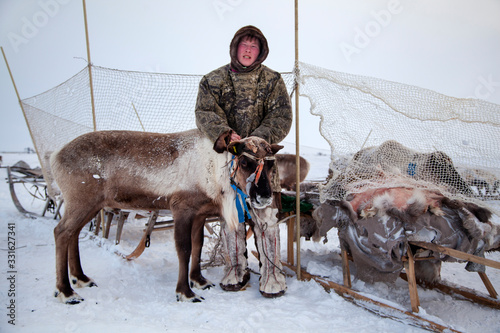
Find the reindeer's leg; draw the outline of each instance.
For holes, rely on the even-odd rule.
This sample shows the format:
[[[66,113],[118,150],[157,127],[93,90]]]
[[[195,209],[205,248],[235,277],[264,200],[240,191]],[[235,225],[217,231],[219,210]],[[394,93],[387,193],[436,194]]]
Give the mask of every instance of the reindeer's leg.
[[[241,223],[238,226],[236,230],[232,230],[224,220],[221,224],[221,230],[220,234],[222,239],[225,261],[224,276],[220,284],[222,289],[228,291],[238,291],[244,289],[250,280],[250,274],[247,268],[246,234],[246,229],[245,224]]]
[[[203,298],[197,295],[190,289],[189,284],[188,275],[189,261],[192,251],[191,237],[194,214],[186,210],[180,212],[172,210],[174,218],[174,235],[179,264],[179,272],[176,290],[177,298],[178,301],[202,302]]]
[[[70,240],[68,248],[69,252],[68,257],[69,268],[71,276],[71,282],[73,286],[78,288],[87,287],[93,287],[98,285],[94,281],[85,275],[81,266],[79,251],[79,235],[82,228],[80,228],[73,236]]]
[[[96,209],[88,213],[88,205],[80,210],[75,210],[70,202],[66,201],[66,212],[54,230],[55,243],[56,249],[56,289],[55,296],[59,298],[63,302],[67,304],[77,304],[83,301],[83,298],[73,291],[71,287],[68,272],[68,264],[72,271],[78,273],[78,269],[83,274],[80,263],[79,258],[78,250],[78,237],[79,233],[85,224],[96,214]],[[77,264],[74,262],[78,260]]]
[[[268,207],[261,210],[253,210],[253,230],[254,230],[256,246],[259,253],[260,269],[260,283],[259,287],[261,294],[265,297],[272,298],[282,296],[286,290],[286,279],[282,267],[280,259],[280,242],[279,227],[277,223],[277,208]]]
[[[200,289],[206,289],[210,288],[215,285],[209,281],[202,276],[201,271],[200,263],[202,250],[204,239],[204,228],[206,217],[207,216],[201,215],[194,217],[192,232],[191,230],[192,253],[191,260],[191,269],[190,274],[191,286]]]
[[[56,287],[55,296],[60,298],[64,302],[70,304],[76,304],[84,300],[80,297],[79,297],[71,288],[68,276],[68,248],[71,236],[65,228],[65,224],[67,224],[67,215],[65,215],[54,229],[55,244],[56,250]]]
[[[75,293],[71,287],[68,275],[68,256],[69,245],[76,232],[75,228],[72,226],[77,223],[77,221],[64,216],[56,227],[55,226],[54,232],[56,251],[56,273],[57,277],[56,282],[56,289],[55,296],[59,298],[63,302],[69,304],[77,304],[84,300],[76,293]]]

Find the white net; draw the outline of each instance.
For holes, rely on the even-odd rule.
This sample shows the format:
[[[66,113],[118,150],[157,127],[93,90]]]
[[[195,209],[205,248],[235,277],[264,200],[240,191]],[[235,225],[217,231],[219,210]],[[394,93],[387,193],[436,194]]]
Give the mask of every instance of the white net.
[[[418,187],[438,190],[451,197],[478,202],[487,199],[499,199],[500,151],[500,106],[482,100],[453,98],[422,88],[380,79],[336,72],[300,62],[299,88],[300,94],[310,99],[312,113],[321,117],[321,133],[331,146],[332,158],[330,168],[332,172],[327,183],[321,190],[321,202],[330,199],[344,199],[351,193],[382,187]]]
[[[196,128],[194,112],[199,82],[203,75],[170,74],[127,71],[91,66],[96,130],[131,130],[164,133],[177,132]],[[57,193],[52,181],[48,159],[50,154],[80,135],[94,130],[94,119],[90,89],[89,69],[86,67],[77,74],[62,84],[36,96],[22,100],[23,107],[48,187],[49,196],[54,197]],[[295,80],[293,73],[281,73],[288,90],[292,92]]]
[[[499,198],[500,158],[500,106],[477,99],[460,99],[442,95],[436,92],[404,84],[332,71],[300,62],[296,69],[301,94],[311,101],[311,113],[321,116],[321,133],[331,146],[331,174],[326,185],[321,188],[321,201],[328,199],[344,199],[351,193],[379,187],[420,187],[440,190],[449,196],[474,201]],[[96,130],[131,130],[166,133],[187,130],[195,127],[194,109],[201,75],[168,74],[127,71],[91,66],[94,97]],[[48,163],[49,155],[77,136],[94,130],[94,119],[91,101],[89,71],[86,66],[82,71],[60,85],[41,94],[22,101],[51,196],[55,196]],[[293,90],[296,76],[292,73],[282,73],[289,92]]]

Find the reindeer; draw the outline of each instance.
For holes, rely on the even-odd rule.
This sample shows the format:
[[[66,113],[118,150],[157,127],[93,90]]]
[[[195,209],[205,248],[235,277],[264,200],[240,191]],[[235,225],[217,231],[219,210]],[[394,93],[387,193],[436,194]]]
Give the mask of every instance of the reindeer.
[[[365,148],[357,152],[352,159],[355,163],[354,173],[360,178],[364,179],[373,177],[373,172],[378,173],[381,171],[391,173],[397,175],[406,175],[416,180],[421,180],[432,183],[446,186],[448,190],[452,193],[462,194],[466,196],[474,196],[473,192],[469,185],[462,177],[457,170],[452,160],[448,155],[441,151],[435,151],[427,153],[420,153],[404,146],[398,142],[393,140],[389,140],[378,146]]]
[[[296,177],[296,154],[276,154],[276,162],[278,167],[278,171],[280,178],[280,186],[285,189],[291,191],[295,191]],[[307,160],[300,156],[299,158],[300,160],[300,182],[304,181],[310,169],[310,165]]]
[[[73,140],[51,156],[51,170],[60,189],[65,203],[64,215],[54,230],[56,253],[56,295],[63,303],[76,304],[84,300],[72,289],[68,272],[68,265],[72,284],[76,287],[91,287],[97,284],[83,272],[80,261],[78,238],[81,229],[103,208],[148,210],[171,209],[174,220],[174,237],[179,263],[179,275],[176,289],[177,301],[200,302],[203,298],[194,293],[188,285],[205,290],[215,285],[202,276],[200,265],[205,218],[220,215],[231,228],[236,229],[238,222],[238,212],[235,204],[236,192],[231,186],[231,182],[243,193],[248,196],[253,215],[257,217],[253,223],[261,223],[269,213],[272,196],[270,174],[274,161],[274,156],[283,146],[269,144],[263,139],[252,137],[229,143],[229,136],[223,136],[213,144],[198,129],[190,131],[166,134],[125,131],[100,131],[85,134]],[[188,277],[189,258],[191,257],[191,269]]]

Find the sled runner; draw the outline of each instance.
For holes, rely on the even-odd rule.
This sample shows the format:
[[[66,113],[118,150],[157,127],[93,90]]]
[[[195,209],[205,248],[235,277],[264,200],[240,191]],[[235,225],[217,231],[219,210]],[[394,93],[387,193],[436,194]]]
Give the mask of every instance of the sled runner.
[[[397,321],[407,321],[415,326],[438,332],[459,332],[448,326],[442,325],[422,316],[418,315],[420,303],[418,298],[417,285],[413,265],[416,259],[423,260],[426,258],[414,258],[412,251],[408,251],[407,255],[404,259],[405,263],[405,272],[400,275],[402,279],[408,281],[411,305],[411,311],[403,310],[360,293],[352,289],[348,260],[352,260],[343,248],[341,252],[343,275],[343,285],[330,281],[323,277],[311,274],[301,268],[302,277],[307,280],[314,280],[324,287],[328,291],[332,290],[347,300],[357,305],[381,316],[387,317]],[[484,272],[478,272],[490,296],[483,295],[473,290],[464,287],[451,284],[445,281],[441,281],[430,287],[426,285],[424,288],[436,289],[453,297],[464,298],[472,302],[497,309],[500,309],[500,301],[497,293]],[[500,263],[492,260],[476,256],[430,243],[422,242],[410,242],[415,246],[449,255],[462,260],[473,262],[490,267],[500,269]],[[289,268],[295,272],[297,267],[283,261],[283,265]]]
[[[436,289],[444,293],[454,296],[461,296],[472,302],[498,309],[500,309],[500,300],[496,291],[485,272],[478,272],[479,275],[489,293],[489,297],[485,295],[481,295],[473,290],[459,286],[454,286],[444,281],[440,281],[432,285],[426,285],[420,284],[423,288]],[[420,304],[417,289],[417,282],[415,276],[414,264],[416,260],[428,260],[434,258],[415,258],[412,251],[408,251],[406,256],[403,258],[405,271],[400,273],[400,277],[408,282],[412,312],[418,313]],[[494,268],[500,269],[500,263],[492,260],[480,257],[427,242],[410,242],[410,244],[418,246],[422,248],[449,255],[461,260],[465,260]],[[341,251],[344,286],[351,288],[351,282],[348,261],[352,259],[344,248]]]
[[[401,309],[374,299],[345,286],[341,285],[322,277],[308,273],[308,272],[302,269],[301,270],[302,277],[306,280],[313,280],[317,282],[328,291],[333,290],[340,296],[356,305],[380,316],[388,318],[400,322],[408,323],[414,326],[422,328],[430,331],[439,332],[461,332],[448,326],[442,325],[421,316],[415,313]],[[296,271],[296,267],[285,262],[281,263],[295,272]]]
[[[174,221],[170,210],[158,210],[156,211],[146,212],[138,211],[142,214],[146,215],[148,219],[141,239],[135,249],[129,254],[119,254],[128,260],[132,260],[136,259],[144,252],[146,248],[150,246],[152,231],[171,230],[174,228]],[[123,229],[125,222],[133,211],[113,209],[106,209],[96,215],[89,228],[94,231],[94,235],[97,236],[102,229],[102,237],[108,240],[112,222],[115,217],[116,217],[117,228],[115,238],[115,246],[120,243]],[[218,217],[206,218],[205,227],[210,234],[215,233],[209,223],[219,221]],[[164,218],[160,222],[158,218]]]
[[[31,168],[25,161],[20,161],[13,165],[2,167],[7,169],[7,180],[12,200],[17,210],[24,215],[35,216],[44,216],[48,212],[54,213],[54,218],[60,218],[59,209],[60,211],[61,202],[58,203],[48,196],[47,191],[47,184],[40,168]],[[32,196],[34,200],[40,200],[45,202],[43,210],[41,214],[30,211],[24,208],[17,192],[22,188]]]
[[[500,309],[500,301],[497,292],[489,280],[485,272],[478,271],[478,273],[489,294],[489,297],[482,296],[473,291],[463,289],[462,287],[454,287],[442,281],[431,287],[451,295],[456,294],[460,295],[473,302],[494,308]],[[495,261],[459,251],[431,243],[425,242],[410,242],[410,244],[435,252],[441,253],[463,260],[498,269],[500,269],[500,262]],[[408,251],[407,256],[404,260],[405,261],[406,279],[409,284],[412,312],[418,312],[418,306],[420,305],[413,266],[416,259],[413,255],[412,251]],[[418,259],[424,260],[427,258],[419,258]]]

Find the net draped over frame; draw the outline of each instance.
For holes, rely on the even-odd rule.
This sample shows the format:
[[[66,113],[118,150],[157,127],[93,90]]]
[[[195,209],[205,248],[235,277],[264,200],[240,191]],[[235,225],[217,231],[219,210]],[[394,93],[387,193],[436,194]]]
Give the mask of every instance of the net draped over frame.
[[[338,72],[299,62],[292,72],[282,74],[290,95],[297,82],[301,96],[308,98],[311,104],[310,112],[321,118],[320,131],[331,147],[330,177],[320,190],[320,200],[345,198],[350,193],[376,187],[392,187],[403,186],[435,188],[452,196],[480,202],[499,196],[500,160],[500,106],[483,100],[454,98],[426,89],[380,79]],[[176,132],[196,128],[194,110],[201,75],[168,74],[117,70],[91,65],[95,112],[95,130],[132,130],[163,133]],[[85,67],[73,77],[44,93],[22,100],[24,111],[48,186],[49,195],[54,196],[58,194],[50,176],[49,155],[78,136],[94,130],[94,119],[90,90],[89,69]],[[463,184],[453,184],[458,178],[472,188],[473,193],[463,189]]]

